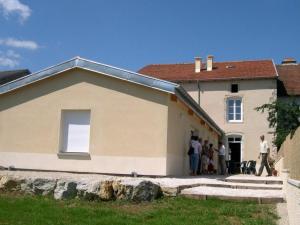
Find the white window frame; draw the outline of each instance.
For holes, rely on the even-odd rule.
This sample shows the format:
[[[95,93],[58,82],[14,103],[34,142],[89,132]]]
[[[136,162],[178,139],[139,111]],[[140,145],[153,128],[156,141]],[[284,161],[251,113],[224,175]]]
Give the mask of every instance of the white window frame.
[[[61,113],[61,117],[60,136],[60,142],[59,153],[68,154],[89,154],[90,150],[90,141],[91,117],[91,110],[87,109],[86,110],[82,109],[77,110],[75,109],[69,109],[65,110],[62,110]],[[88,138],[88,143],[85,145],[87,145],[84,149],[80,150],[81,149],[77,149],[71,150],[73,149],[68,149],[67,140],[69,138],[68,135],[69,135],[67,131],[66,123],[65,119],[68,113],[77,113],[75,112],[83,113],[87,113],[89,121],[87,125],[85,125],[89,127],[87,132]]]
[[[243,122],[243,99],[240,97],[229,97],[228,99],[227,97],[226,104],[226,117],[228,122],[233,123],[238,123]],[[239,100],[240,100],[241,104],[241,116],[239,120],[237,119],[236,118],[236,101]],[[230,120],[229,117],[229,101],[234,101],[233,110],[233,119]]]

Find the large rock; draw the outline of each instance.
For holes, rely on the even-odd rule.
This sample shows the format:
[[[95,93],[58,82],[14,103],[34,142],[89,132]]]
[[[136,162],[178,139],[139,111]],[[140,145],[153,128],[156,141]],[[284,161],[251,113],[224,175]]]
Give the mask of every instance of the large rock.
[[[27,194],[40,195],[52,195],[54,192],[56,185],[56,179],[37,178],[28,178],[30,179],[26,179],[21,185],[21,191]]]
[[[21,189],[21,184],[25,182],[25,179],[23,178],[11,176],[2,176],[0,180],[0,191],[20,191]]]
[[[112,187],[113,187],[114,195],[117,200],[131,200],[133,189],[134,185],[125,183],[120,181],[114,181]]]
[[[34,179],[32,185],[32,189],[34,193],[34,194],[41,195],[49,195],[53,194],[56,186],[56,182],[58,182],[54,179],[50,179],[36,178],[38,179]]]
[[[139,202],[142,201],[151,201],[161,196],[161,191],[160,187],[156,184],[155,184],[150,181],[142,181],[135,187],[134,187],[132,195],[132,200],[135,201]]]
[[[117,199],[119,199],[130,200],[139,202],[144,201],[150,201],[154,199],[159,198],[161,195],[161,190],[159,186],[149,181],[137,180],[127,180],[129,181],[124,181],[114,182],[113,185],[114,193]]]
[[[115,199],[114,198],[114,192],[112,184],[113,184],[113,181],[108,180],[106,181],[102,181],[100,185],[99,195],[100,199],[106,201]]]
[[[63,179],[57,181],[56,187],[54,191],[54,198],[59,200],[66,199],[71,199],[76,197],[77,193],[77,183],[73,181],[67,180],[63,180]]]
[[[82,199],[91,200],[95,200],[99,199],[100,181],[93,181],[83,180],[77,183],[77,185],[76,190],[77,188],[77,196]]]

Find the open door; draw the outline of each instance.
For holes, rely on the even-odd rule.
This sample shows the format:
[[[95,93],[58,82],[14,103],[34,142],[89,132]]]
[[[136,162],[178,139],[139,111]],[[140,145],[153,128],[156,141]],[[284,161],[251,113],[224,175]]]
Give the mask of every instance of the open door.
[[[242,140],[241,136],[229,136],[228,139],[228,145],[230,157],[229,166],[229,173],[233,174],[240,173],[240,166],[242,158]]]

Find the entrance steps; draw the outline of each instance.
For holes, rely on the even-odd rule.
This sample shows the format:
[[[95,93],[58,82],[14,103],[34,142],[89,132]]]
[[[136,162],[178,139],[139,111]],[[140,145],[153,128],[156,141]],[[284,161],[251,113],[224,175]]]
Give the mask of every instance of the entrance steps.
[[[243,183],[260,184],[273,184],[282,185],[283,183],[283,181],[278,177],[259,177],[251,175],[234,175],[236,176],[231,176],[224,179],[222,180],[226,182]]]
[[[216,198],[230,200],[249,200],[256,201],[259,203],[278,203],[285,202],[285,196],[282,190],[282,179],[275,177],[258,177],[247,175],[236,175],[225,178],[220,178],[215,182],[204,182],[196,186],[188,188],[181,189],[179,195],[199,199],[203,199]]]

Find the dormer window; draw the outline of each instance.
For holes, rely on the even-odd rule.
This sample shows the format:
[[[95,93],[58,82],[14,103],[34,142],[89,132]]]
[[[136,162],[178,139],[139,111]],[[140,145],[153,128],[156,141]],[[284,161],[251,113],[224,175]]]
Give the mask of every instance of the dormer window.
[[[238,84],[231,84],[231,93],[238,93],[239,89]]]

